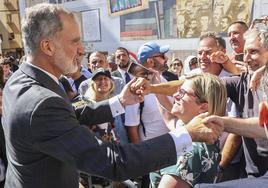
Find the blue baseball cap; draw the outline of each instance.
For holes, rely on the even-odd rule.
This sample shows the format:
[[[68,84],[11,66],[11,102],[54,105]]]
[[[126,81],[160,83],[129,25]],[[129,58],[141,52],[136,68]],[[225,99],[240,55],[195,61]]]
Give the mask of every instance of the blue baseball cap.
[[[139,62],[142,64],[149,58],[153,56],[154,54],[158,54],[159,53],[163,54],[169,51],[169,46],[167,45],[163,46],[159,46],[157,43],[153,42],[149,42],[147,43],[146,43],[139,48],[137,55]]]

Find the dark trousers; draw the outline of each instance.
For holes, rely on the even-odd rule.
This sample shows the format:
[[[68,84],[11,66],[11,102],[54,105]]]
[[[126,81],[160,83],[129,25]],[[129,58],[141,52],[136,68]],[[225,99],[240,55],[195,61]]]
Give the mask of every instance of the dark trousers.
[[[230,164],[224,169],[223,176],[220,182],[223,182],[237,179],[246,178],[247,176],[247,174],[245,170],[245,164],[243,160],[241,159],[242,160],[238,163]]]
[[[150,186],[150,181],[149,174],[142,176],[142,179],[141,188],[149,188]]]
[[[247,178],[235,180],[229,181],[224,182],[215,184],[198,184],[193,188],[264,188],[268,187],[268,172],[265,172],[267,173],[263,176],[256,178]]]

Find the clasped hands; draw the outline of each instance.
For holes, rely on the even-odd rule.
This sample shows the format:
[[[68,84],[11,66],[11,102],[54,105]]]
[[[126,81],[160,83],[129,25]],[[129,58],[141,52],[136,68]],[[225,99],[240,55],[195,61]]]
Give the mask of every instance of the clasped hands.
[[[186,128],[191,137],[193,141],[200,142],[205,142],[209,144],[213,144],[214,142],[218,140],[219,137],[224,129],[224,125],[223,122],[218,119],[216,121],[209,119],[207,119],[208,113],[204,113],[197,116],[190,121],[186,126]],[[124,101],[128,101],[126,105],[130,104],[132,101],[132,104],[139,102],[141,102],[144,98],[144,96],[150,93],[153,86],[151,84],[147,79],[141,78],[136,78],[131,81],[131,82],[127,84],[121,93],[128,93],[128,98]],[[137,99],[135,100],[132,99]]]
[[[130,105],[142,102],[144,100],[144,96],[150,93],[150,84],[148,80],[144,78],[134,78],[127,84],[126,84],[121,92],[118,96],[119,100],[123,106]]]

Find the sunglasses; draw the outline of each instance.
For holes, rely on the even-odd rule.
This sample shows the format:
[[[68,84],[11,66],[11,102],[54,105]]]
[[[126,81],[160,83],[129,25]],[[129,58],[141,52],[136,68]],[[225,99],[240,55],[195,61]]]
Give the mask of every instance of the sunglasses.
[[[150,58],[162,57],[160,58],[164,59],[166,58],[165,54],[161,54],[153,56]]]

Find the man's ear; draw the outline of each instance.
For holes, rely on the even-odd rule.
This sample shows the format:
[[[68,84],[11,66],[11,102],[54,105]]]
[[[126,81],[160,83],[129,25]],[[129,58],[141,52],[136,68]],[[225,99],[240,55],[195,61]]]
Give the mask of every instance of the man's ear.
[[[55,52],[55,46],[53,42],[51,40],[47,39],[42,39],[40,42],[40,50],[44,53],[49,56],[52,56]]]
[[[199,113],[203,113],[208,111],[208,103],[202,103],[200,104]]]

